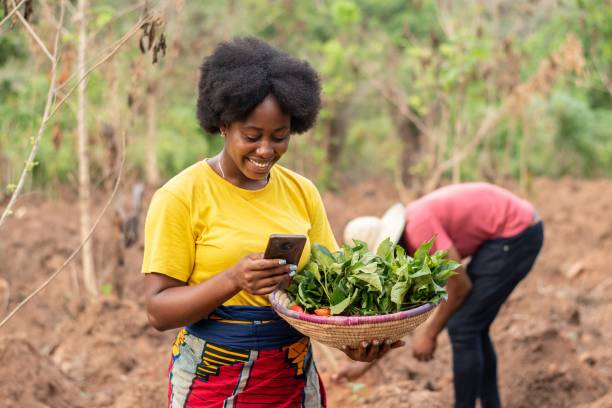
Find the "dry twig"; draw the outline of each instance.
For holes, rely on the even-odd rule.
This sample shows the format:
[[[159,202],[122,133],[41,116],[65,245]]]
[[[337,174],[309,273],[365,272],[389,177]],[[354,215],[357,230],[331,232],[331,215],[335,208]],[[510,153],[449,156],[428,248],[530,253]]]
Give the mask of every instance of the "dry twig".
[[[53,62],[53,57],[45,45],[40,38],[36,33],[28,22],[22,15],[18,10],[16,14],[19,19],[33,38],[43,51],[49,59]]]
[[[1,22],[0,20],[0,27],[7,21],[8,21],[13,14],[17,12],[19,8],[26,0],[21,0],[4,18]]]
[[[55,98],[55,88],[57,68],[60,50],[60,36],[64,15],[63,0],[60,15],[60,28],[57,30],[54,43],[54,53],[51,59],[52,63],[51,72],[51,78],[42,120],[31,151],[20,177],[17,185],[12,194],[11,198],[0,219],[0,228],[11,213],[16,200],[23,187],[27,173],[32,170],[32,168],[35,164],[34,160],[38,151],[41,139],[51,115],[50,111]]]
[[[111,51],[103,57],[86,71],[83,77],[79,78],[77,82],[62,98],[56,105],[50,115],[50,119],[68,98],[81,82],[88,77],[91,73],[93,71],[108,60],[135,34],[139,31],[141,27],[154,17],[147,17],[137,22],[135,26],[112,46],[111,47]]]
[[[525,82],[517,86],[496,111],[489,113],[482,122],[472,140],[460,151],[447,160],[439,164],[434,170],[426,185],[426,190],[431,191],[437,186],[444,172],[461,162],[474,152],[479,145],[491,134],[493,129],[510,113],[521,114],[534,94],[547,94],[561,75],[568,71],[575,71],[578,75],[583,71],[584,62],[581,44],[574,34],[570,33],[557,51],[542,61],[536,73]]]
[[[138,21],[134,27],[112,46],[110,52],[103,57],[88,69],[85,73],[69,91],[52,107],[56,89],[55,83],[56,81],[57,56],[59,52],[56,47],[54,51],[56,56],[53,61],[51,79],[47,101],[43,115],[43,118],[32,149],[18,183],[12,194],[11,198],[0,219],[0,229],[7,218],[12,212],[12,208],[23,187],[27,173],[34,164],[34,160],[36,156],[42,136],[50,120],[78,86],[84,80],[97,68],[113,56],[133,35],[137,33],[143,24],[156,17],[147,17]],[[58,41],[61,28],[57,30],[56,41]]]
[[[112,193],[86,236],[77,247],[58,269],[44,282],[22,301],[0,322],[0,329],[24,306],[35,296],[50,284],[80,251],[89,240],[115,197],[119,187],[126,156],[126,141],[125,132],[122,135],[122,159],[118,169],[117,178]]]

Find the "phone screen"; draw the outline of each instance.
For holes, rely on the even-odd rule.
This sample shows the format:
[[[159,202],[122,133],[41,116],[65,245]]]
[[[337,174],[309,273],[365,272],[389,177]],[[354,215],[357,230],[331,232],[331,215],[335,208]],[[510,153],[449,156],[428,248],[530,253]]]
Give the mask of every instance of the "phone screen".
[[[279,234],[272,234],[269,238],[265,253],[264,254],[264,258],[269,259],[285,259],[287,263],[296,265],[298,264],[306,242],[307,238],[303,235]]]

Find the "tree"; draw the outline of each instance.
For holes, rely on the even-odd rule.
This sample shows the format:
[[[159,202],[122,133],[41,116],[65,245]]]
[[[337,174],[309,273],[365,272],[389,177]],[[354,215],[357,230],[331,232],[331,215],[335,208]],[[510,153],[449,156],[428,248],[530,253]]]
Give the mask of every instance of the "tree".
[[[87,103],[86,98],[87,80],[85,79],[78,85],[77,118],[79,173],[79,197],[80,219],[80,231],[81,239],[85,239],[91,228],[91,221],[90,212],[91,202],[88,143],[87,124]],[[88,7],[87,0],[79,0],[77,6],[77,19],[79,26],[77,62],[78,77],[83,78],[86,72],[87,26],[87,13]],[[86,290],[90,296],[97,296],[98,288],[93,257],[93,243],[90,239],[83,247],[82,254],[83,280]]]

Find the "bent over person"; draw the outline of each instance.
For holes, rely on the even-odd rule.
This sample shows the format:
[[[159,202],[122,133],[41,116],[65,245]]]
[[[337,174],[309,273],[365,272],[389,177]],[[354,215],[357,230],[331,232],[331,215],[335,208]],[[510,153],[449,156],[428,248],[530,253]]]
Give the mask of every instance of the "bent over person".
[[[414,332],[413,355],[421,361],[428,361],[433,357],[439,333],[447,326],[452,345],[455,400],[455,407],[473,408],[479,398],[482,408],[501,407],[498,388],[496,353],[489,333],[490,327],[502,305],[517,285],[531,269],[543,244],[543,225],[534,207],[526,201],[499,187],[485,183],[462,183],[441,188],[407,205],[404,212],[401,205],[393,206],[382,218],[370,217],[358,217],[347,224],[344,235],[345,243],[355,239],[364,240],[373,251],[388,236],[412,254],[422,243],[436,236],[432,251],[447,250],[450,258],[458,260],[470,258],[466,268],[458,268],[457,275],[448,280],[448,301],[440,303],[434,314]],[[335,379],[354,379],[370,367],[361,363],[353,363],[334,375]]]

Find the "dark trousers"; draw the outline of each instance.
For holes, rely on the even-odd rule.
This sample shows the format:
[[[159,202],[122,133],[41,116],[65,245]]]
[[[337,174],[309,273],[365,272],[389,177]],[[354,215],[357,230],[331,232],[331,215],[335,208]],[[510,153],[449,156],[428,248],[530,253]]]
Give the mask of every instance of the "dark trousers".
[[[497,381],[497,367],[495,350],[489,335],[489,329],[502,305],[520,281],[525,277],[532,267],[543,244],[543,222],[538,222],[514,237],[496,239],[485,242],[473,256],[467,267],[467,272],[473,284],[472,290],[465,302],[450,319],[447,326],[452,345],[455,400],[455,408],[475,408],[476,399],[480,399],[482,408],[501,407]]]

